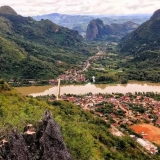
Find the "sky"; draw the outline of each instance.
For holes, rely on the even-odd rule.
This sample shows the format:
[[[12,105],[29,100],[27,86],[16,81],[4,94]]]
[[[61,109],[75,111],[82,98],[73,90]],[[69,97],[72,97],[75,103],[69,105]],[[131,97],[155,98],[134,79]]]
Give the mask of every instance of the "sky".
[[[93,14],[97,15],[112,15],[133,14],[152,14],[155,10],[160,9],[160,0],[0,0],[0,6],[7,5],[11,7],[19,14],[25,16],[31,16],[47,14],[51,13],[72,14],[82,14],[89,15]]]

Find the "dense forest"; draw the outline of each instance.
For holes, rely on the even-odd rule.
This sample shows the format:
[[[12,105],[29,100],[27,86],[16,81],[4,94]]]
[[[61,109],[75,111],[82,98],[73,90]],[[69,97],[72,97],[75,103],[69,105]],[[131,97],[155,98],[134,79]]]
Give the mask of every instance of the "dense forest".
[[[59,26],[52,22],[48,20],[35,21],[32,17],[24,17],[17,14],[12,8],[6,6],[0,7],[0,69],[0,76],[6,79],[14,78],[31,79],[46,79],[53,78],[64,72],[68,68],[76,66],[77,63],[85,59],[90,55],[95,54],[95,46],[92,47],[85,42],[81,36],[77,32],[61,26]]]

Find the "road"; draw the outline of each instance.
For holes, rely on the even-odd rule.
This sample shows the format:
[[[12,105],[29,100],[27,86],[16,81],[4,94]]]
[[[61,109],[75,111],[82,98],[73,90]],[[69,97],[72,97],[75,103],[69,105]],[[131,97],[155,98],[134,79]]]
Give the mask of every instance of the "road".
[[[119,108],[120,108],[124,111],[126,112],[126,116],[129,116],[129,113],[127,109],[125,109],[118,101],[118,104]]]
[[[83,71],[85,71],[89,68],[91,64],[90,65],[90,60],[96,57],[97,56],[99,56],[104,55],[103,51],[100,50],[99,46],[97,46],[98,53],[94,54],[96,55],[94,56],[89,57],[87,61],[86,60],[86,65],[83,69]]]
[[[85,62],[87,62],[85,68],[82,70],[85,71],[89,68],[91,64],[90,65],[89,59]]]

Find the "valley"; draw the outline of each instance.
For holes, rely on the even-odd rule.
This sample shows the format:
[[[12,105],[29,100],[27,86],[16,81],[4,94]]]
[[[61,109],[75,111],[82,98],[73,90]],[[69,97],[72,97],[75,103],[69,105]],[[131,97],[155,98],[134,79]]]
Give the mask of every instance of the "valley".
[[[155,82],[160,82],[159,59],[160,52],[155,47],[155,50],[149,48],[144,44],[140,44],[142,45],[141,49],[133,54],[132,52],[128,53],[128,49],[125,53],[125,46],[129,45],[125,41],[126,38],[117,41],[113,38],[109,40],[102,39],[104,34],[109,34],[107,31],[107,27],[101,19],[96,19],[88,25],[89,29],[89,35],[96,36],[95,39],[90,38],[86,40],[75,31],[69,29],[58,25],[48,20],[36,21],[30,17],[24,17],[19,15],[9,7],[7,9],[10,14],[1,12],[0,14],[2,23],[1,30],[1,43],[0,68],[1,66],[0,76],[12,85],[15,86],[43,85],[47,85],[50,80],[54,79],[56,81],[57,77],[62,77],[72,70],[79,72],[78,77],[83,77],[81,82],[81,78],[77,81],[77,77],[71,73],[71,75],[67,81],[63,79],[63,84],[70,84],[92,82],[92,76],[96,77],[95,83],[107,84],[110,83],[120,83],[124,84],[131,80]],[[117,30],[131,28],[135,31],[127,35],[131,35],[136,31],[138,32],[140,28],[144,26],[144,24],[140,25],[137,29],[131,21],[124,26],[118,26],[115,25],[111,27],[112,31],[110,36],[114,35],[115,36],[119,34]],[[101,55],[97,55],[97,45],[99,50],[98,52],[103,54]],[[154,15],[148,21],[153,21]],[[148,66],[148,61],[152,62]],[[145,50],[140,50],[145,47]],[[120,27],[120,29],[116,28]]]
[[[150,15],[142,17],[133,16],[115,16],[107,17],[103,16],[69,15],[55,13],[42,16],[25,17],[20,15],[9,6],[2,6],[0,9],[0,159],[7,159],[6,156],[16,155],[13,151],[13,146],[10,142],[10,135],[15,134],[16,140],[23,139],[23,144],[28,144],[27,140],[22,138],[31,134],[22,126],[32,126],[34,129],[34,138],[33,147],[29,145],[26,150],[36,159],[36,155],[40,156],[39,160],[43,159],[42,154],[49,151],[62,142],[69,155],[69,159],[84,160],[160,160],[160,69],[160,35],[159,31],[160,27],[160,10],[155,11],[150,18]],[[66,146],[63,142],[62,136],[47,127],[54,128],[53,117],[58,124],[58,132],[62,132]],[[46,138],[50,146],[41,144],[41,140],[45,142],[46,130],[54,134]],[[6,143],[10,144],[10,149],[11,154],[4,154],[4,148]],[[14,126],[19,129],[21,133],[18,133]],[[41,122],[40,117],[45,113]],[[56,150],[60,153],[59,149]]]
[[[92,77],[95,76],[95,82],[93,83],[100,84],[125,84],[132,80],[141,81],[146,81],[154,83],[160,82],[160,73],[158,69],[159,67],[159,63],[160,51],[146,51],[137,56],[121,54],[119,53],[117,43],[115,42],[92,42],[91,45],[95,53],[91,56],[83,57],[82,60],[76,61],[76,64],[70,65],[66,68],[59,74],[55,75],[50,78],[37,79],[11,78],[8,82],[13,86],[23,86],[40,85],[57,84],[57,79],[60,78],[62,84],[85,84],[93,81]],[[57,63],[63,67],[64,62],[58,60]],[[152,63],[147,63],[150,61]]]

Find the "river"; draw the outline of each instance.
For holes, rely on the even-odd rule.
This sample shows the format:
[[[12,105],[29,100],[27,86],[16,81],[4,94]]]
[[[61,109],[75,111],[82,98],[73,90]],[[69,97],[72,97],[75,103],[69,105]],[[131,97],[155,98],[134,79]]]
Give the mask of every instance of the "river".
[[[160,83],[139,82],[135,81],[131,81],[127,84],[90,84],[90,83],[83,85],[62,85],[60,89],[60,93],[61,95],[65,93],[76,94],[85,94],[90,92],[95,93],[108,93],[117,92],[122,93],[133,92],[131,93],[138,92],[160,92]],[[42,95],[50,95],[52,94],[57,95],[57,86],[53,86],[50,85],[46,86],[39,86],[21,87],[14,88],[24,95],[31,95],[34,97]]]

